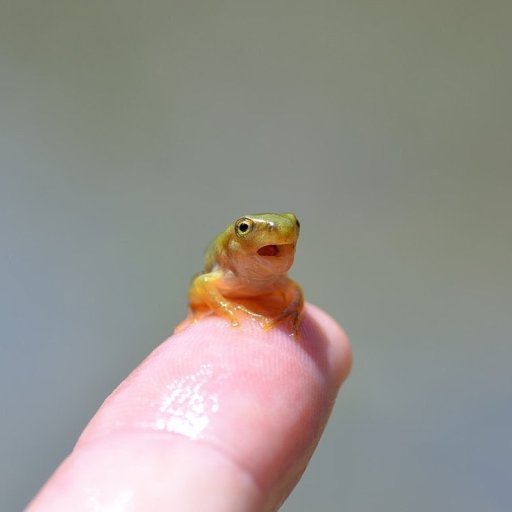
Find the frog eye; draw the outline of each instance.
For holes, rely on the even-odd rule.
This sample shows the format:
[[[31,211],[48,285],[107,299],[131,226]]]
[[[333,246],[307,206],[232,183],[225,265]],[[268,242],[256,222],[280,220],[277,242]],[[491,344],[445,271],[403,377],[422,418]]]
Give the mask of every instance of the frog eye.
[[[235,231],[238,237],[239,236],[243,236],[247,234],[252,230],[253,226],[253,221],[250,219],[245,217],[241,217],[243,218],[238,219],[235,224]]]
[[[296,222],[296,226],[299,230],[300,228],[300,223],[298,219],[296,217],[295,222]]]

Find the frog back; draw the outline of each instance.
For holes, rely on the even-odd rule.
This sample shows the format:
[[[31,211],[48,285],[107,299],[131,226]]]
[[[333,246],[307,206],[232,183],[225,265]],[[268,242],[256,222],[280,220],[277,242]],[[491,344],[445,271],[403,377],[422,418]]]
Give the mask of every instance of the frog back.
[[[229,242],[232,232],[232,228],[230,225],[226,230],[219,235],[210,243],[205,252],[204,261],[204,272],[207,273],[216,270],[220,267],[223,267],[223,262],[225,259]]]

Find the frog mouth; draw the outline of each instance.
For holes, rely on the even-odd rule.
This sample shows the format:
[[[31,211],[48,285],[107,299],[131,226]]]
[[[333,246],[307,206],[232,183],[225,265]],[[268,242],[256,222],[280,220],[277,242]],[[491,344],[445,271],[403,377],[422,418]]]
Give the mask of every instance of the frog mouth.
[[[283,244],[279,245],[275,244],[267,245],[261,247],[257,250],[257,254],[264,257],[275,257],[279,256],[283,253],[285,249],[293,248],[293,244]]]

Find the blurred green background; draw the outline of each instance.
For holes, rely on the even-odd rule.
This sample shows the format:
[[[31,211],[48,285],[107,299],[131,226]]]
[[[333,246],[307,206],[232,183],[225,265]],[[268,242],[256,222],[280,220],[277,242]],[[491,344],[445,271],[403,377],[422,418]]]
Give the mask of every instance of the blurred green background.
[[[1,333],[0,511],[20,510],[70,449],[90,416],[119,381],[170,332],[184,314],[188,278],[200,269],[204,246],[224,226],[242,213],[268,210],[297,212],[303,227],[293,276],[303,284],[308,299],[326,309],[346,327],[354,345],[355,363],[319,447],[301,483],[282,509],[286,511],[429,512],[433,510],[502,512],[512,510],[512,271],[511,202],[512,180],[512,4],[507,1],[272,1],[44,1],[2,1],[0,11],[0,127]]]

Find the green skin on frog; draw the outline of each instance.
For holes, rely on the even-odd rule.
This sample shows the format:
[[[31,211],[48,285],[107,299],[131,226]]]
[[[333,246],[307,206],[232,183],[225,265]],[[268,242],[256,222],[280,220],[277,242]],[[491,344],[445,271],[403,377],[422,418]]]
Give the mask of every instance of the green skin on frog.
[[[263,213],[243,216],[227,227],[212,243],[206,252],[203,272],[194,278],[189,289],[189,317],[177,327],[179,331],[191,323],[211,314],[216,314],[228,320],[232,326],[237,326],[244,316],[256,319],[265,330],[280,324],[288,324],[291,335],[296,336],[304,304],[301,287],[286,275],[293,262],[301,224],[293,213]]]

